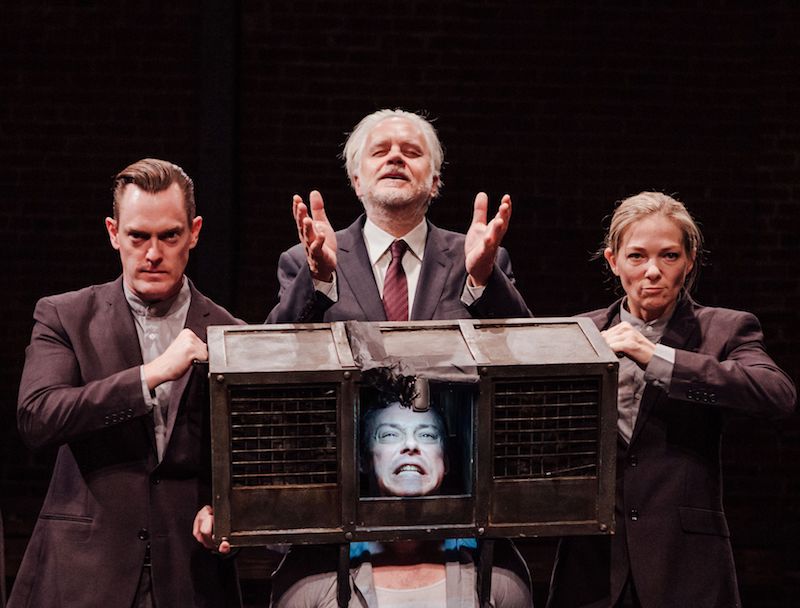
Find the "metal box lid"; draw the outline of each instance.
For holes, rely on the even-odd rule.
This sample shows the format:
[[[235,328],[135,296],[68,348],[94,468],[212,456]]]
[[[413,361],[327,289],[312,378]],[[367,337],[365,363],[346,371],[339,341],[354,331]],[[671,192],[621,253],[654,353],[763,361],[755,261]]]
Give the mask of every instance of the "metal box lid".
[[[208,341],[210,372],[215,374],[259,372],[313,371],[351,369],[357,367],[356,361],[363,358],[363,348],[372,349],[369,354],[426,363],[431,367],[460,366],[572,364],[581,363],[616,363],[617,358],[602,339],[590,319],[574,318],[529,319],[392,322],[371,323],[345,322],[318,324],[253,325],[247,326],[213,326],[208,328]]]

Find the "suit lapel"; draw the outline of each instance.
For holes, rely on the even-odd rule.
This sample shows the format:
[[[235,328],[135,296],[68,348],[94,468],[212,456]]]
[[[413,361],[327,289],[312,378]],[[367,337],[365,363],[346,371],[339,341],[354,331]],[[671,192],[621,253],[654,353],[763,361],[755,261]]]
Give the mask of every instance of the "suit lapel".
[[[185,324],[186,328],[191,329],[202,341],[207,342],[207,328],[210,312],[206,300],[194,287],[190,280],[191,299]],[[188,371],[175,381],[171,387],[166,428],[165,446],[164,455],[168,449],[170,440],[179,408],[182,402],[182,398],[192,374],[193,366]]]
[[[337,263],[337,281],[340,281],[340,296],[347,288],[352,293],[353,299],[361,308],[365,318],[374,321],[386,320],[386,316],[376,283],[364,240],[362,231],[365,215],[361,217],[337,237],[338,258]]]
[[[210,314],[210,307],[206,298],[198,292],[191,281],[189,281],[191,296],[190,306],[187,312],[185,327],[192,330],[199,338],[205,342],[207,338],[207,332],[208,318]]]
[[[108,364],[110,373],[142,365],[143,361],[137,332],[131,311],[124,294],[121,278],[102,287],[102,291],[98,300],[106,303],[97,313],[101,316],[96,320],[100,326],[109,328],[107,341],[97,345],[98,352],[102,360]]]
[[[694,303],[688,295],[684,295],[679,301],[673,316],[668,325],[661,341],[664,345],[685,350],[691,350],[697,347],[700,339],[699,332],[699,325],[693,311]]]
[[[441,236],[441,231],[428,222],[429,228],[421,270],[415,295],[414,306],[410,316],[411,320],[429,320],[433,318],[437,306],[441,300],[442,292],[452,268],[453,262],[449,254],[450,248]]]
[[[666,394],[662,391],[648,384],[645,384],[637,415],[635,424],[629,445],[633,447],[641,432],[650,413],[661,400],[666,398]]]
[[[684,295],[678,302],[672,317],[669,322],[660,342],[666,346],[678,349],[684,349],[691,348],[691,344],[696,340],[696,334],[698,327],[697,322],[692,312],[693,303],[688,295]],[[666,392],[646,383],[642,396],[635,426],[631,440],[631,446],[636,441],[650,414],[659,403],[667,399]]]
[[[102,359],[110,364],[109,372],[115,372],[125,369],[142,366],[143,362],[138,335],[133,316],[123,290],[122,277],[104,287],[104,292],[102,296],[105,306],[98,322],[105,327],[112,328],[108,335],[108,341],[97,347]],[[153,421],[151,416],[144,416],[141,421],[146,427],[153,455],[157,453]]]

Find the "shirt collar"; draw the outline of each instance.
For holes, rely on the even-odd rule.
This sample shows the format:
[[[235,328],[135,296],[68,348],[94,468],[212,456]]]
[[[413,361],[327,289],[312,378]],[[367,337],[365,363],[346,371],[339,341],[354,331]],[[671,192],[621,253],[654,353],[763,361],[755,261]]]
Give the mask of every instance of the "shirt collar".
[[[367,217],[363,229],[363,233],[371,265],[375,265],[380,258],[384,255],[396,238],[379,227]],[[421,222],[405,235],[398,237],[405,241],[408,246],[410,251],[420,260],[422,260],[426,243],[428,230],[426,218],[421,221]]]
[[[123,281],[123,288],[126,299],[133,313],[138,316],[147,317],[165,317],[180,310],[188,301],[191,295],[188,281],[185,275],[182,278],[182,285],[177,294],[165,300],[149,304],[145,302],[133,293]]]
[[[640,330],[649,326],[656,335],[662,336],[668,324],[672,317],[676,307],[677,301],[672,303],[662,316],[650,322],[646,322],[633,315],[627,308],[627,295],[623,300],[620,307],[620,321],[629,323],[635,328]]]

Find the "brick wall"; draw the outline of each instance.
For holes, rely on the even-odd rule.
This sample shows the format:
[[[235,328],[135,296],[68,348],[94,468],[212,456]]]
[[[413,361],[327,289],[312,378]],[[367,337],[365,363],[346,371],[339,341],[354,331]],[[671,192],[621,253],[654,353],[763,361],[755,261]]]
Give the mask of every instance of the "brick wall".
[[[447,151],[443,194],[431,209],[432,220],[447,228],[466,229],[475,192],[485,189],[495,203],[505,191],[513,195],[515,212],[507,239],[523,294],[537,315],[565,315],[603,305],[611,299],[600,263],[587,261],[602,237],[602,222],[617,199],[647,188],[677,192],[704,225],[711,257],[696,295],[701,302],[753,310],[763,321],[769,349],[796,380],[800,374],[796,351],[798,318],[799,122],[797,111],[800,10],[791,2],[746,3],[707,0],[687,3],[607,2],[409,1],[401,5],[303,0],[270,3],[240,0],[235,130],[239,215],[228,243],[238,261],[231,304],[236,315],[260,323],[274,302],[277,287],[274,270],[279,252],[296,241],[289,208],[292,193],[321,189],[334,225],[344,227],[360,211],[337,157],[346,132],[365,114],[382,106],[426,110],[434,117]],[[0,403],[2,428],[12,428],[15,392],[33,304],[38,297],[115,277],[118,269],[100,223],[108,208],[108,179],[127,162],[146,155],[164,156],[182,164],[197,179],[199,208],[230,203],[203,199],[203,175],[197,174],[199,133],[210,128],[199,121],[203,3],[19,3],[3,10],[0,86],[1,230],[4,259],[13,263],[6,299]],[[799,428],[796,418],[779,426],[735,418],[725,435],[726,497],[746,606],[782,606],[798,589],[800,562],[791,549],[800,543]],[[36,503],[47,475],[47,459],[30,457],[7,429],[2,482]],[[539,589],[546,583],[550,544],[529,549]],[[1,499],[6,520],[16,517],[17,502]]]

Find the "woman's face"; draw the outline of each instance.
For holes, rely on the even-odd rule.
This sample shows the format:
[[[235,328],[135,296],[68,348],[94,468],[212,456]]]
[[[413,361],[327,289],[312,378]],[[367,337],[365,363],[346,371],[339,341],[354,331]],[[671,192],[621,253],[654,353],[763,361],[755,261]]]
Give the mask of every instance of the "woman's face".
[[[639,319],[648,322],[661,317],[677,299],[688,275],[693,267],[695,257],[684,249],[682,230],[674,221],[662,215],[654,214],[645,217],[633,223],[623,232],[618,252],[614,252],[609,248],[605,249],[604,255],[613,273],[618,276],[627,297],[630,312]]]

